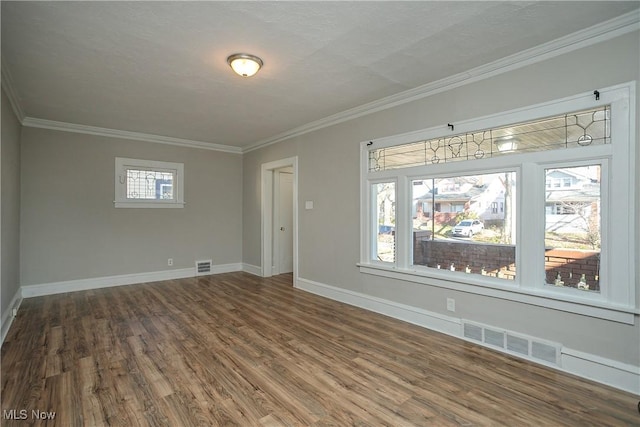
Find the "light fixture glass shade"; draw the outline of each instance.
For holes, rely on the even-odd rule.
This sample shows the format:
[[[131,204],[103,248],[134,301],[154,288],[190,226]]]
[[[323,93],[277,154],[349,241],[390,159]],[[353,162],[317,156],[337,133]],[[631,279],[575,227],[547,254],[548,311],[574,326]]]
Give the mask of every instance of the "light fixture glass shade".
[[[507,137],[506,137],[496,140],[496,145],[500,153],[501,152],[509,152],[514,151],[518,148],[517,140],[515,139],[511,136]]]
[[[255,56],[247,54],[235,54],[228,57],[227,60],[228,63],[234,71],[239,75],[245,77],[250,77],[256,74],[263,64],[263,61],[259,58]]]

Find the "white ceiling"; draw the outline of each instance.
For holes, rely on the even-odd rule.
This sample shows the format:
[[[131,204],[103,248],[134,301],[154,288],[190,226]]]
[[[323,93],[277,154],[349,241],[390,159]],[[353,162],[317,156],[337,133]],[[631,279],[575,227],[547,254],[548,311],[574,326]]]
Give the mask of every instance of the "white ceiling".
[[[235,147],[249,147],[328,116],[457,74],[586,28],[639,8],[640,2],[537,2],[430,2],[357,2],[1,2],[2,66],[25,117],[185,139]],[[242,52],[260,56],[266,65],[254,78],[242,78],[232,73],[226,62],[227,55]]]

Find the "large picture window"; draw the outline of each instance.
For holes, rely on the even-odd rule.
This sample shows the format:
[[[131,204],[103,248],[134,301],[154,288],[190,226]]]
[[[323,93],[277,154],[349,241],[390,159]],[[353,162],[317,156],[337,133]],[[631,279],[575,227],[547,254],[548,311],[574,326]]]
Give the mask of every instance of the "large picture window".
[[[633,163],[634,155],[634,84],[599,90],[599,100],[591,93],[456,124],[456,132],[442,127],[362,143],[362,241],[361,272],[488,295],[621,321],[632,321],[635,309],[634,220]]]
[[[411,180],[412,194],[411,207],[412,215],[412,233],[413,265],[483,275],[512,281],[516,275],[515,236],[515,217],[516,173],[512,171],[471,175],[459,175],[437,178],[422,178]],[[501,204],[508,207],[506,211],[499,212],[497,206]]]

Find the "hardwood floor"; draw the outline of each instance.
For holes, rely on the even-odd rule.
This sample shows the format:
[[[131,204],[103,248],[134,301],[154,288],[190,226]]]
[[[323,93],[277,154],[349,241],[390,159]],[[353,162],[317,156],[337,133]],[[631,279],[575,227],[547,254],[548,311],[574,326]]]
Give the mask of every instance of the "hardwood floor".
[[[290,275],[266,279],[242,273],[229,274],[87,291],[26,299],[2,347],[2,425],[95,426],[210,426],[227,425],[250,426],[473,426],[537,426],[640,425],[638,397],[390,318],[293,289]],[[46,417],[48,412],[55,412],[54,420],[38,421],[37,416]]]

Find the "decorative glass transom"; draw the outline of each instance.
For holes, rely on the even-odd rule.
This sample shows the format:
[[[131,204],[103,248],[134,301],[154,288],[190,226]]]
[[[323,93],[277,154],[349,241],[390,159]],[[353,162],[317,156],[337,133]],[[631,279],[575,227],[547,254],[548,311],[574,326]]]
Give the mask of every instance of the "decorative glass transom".
[[[142,170],[128,169],[126,177],[127,199],[173,200],[173,191],[174,173],[161,171],[149,170]]]
[[[431,139],[378,149],[369,150],[369,172],[459,161],[466,161],[519,153],[544,151],[607,144],[611,143],[610,126],[610,105],[599,108],[575,112],[542,119],[514,124],[496,128]]]

